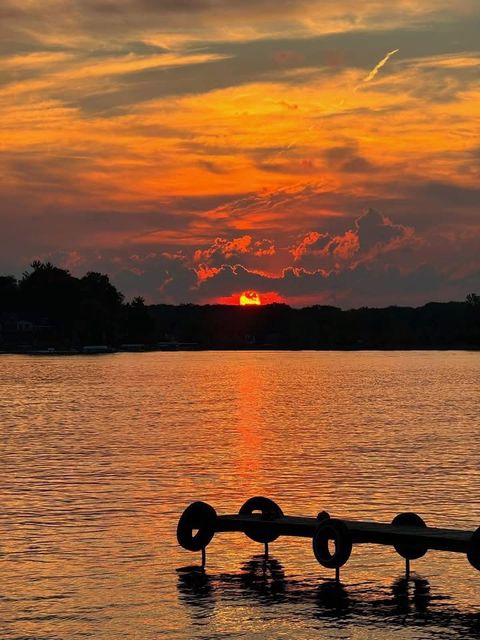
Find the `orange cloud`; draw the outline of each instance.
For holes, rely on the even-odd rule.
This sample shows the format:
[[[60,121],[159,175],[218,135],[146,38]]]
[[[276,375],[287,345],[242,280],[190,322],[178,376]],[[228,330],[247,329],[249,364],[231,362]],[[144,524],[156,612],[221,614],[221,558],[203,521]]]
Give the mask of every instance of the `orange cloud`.
[[[220,269],[203,264],[199,264],[195,269],[196,276],[199,284],[207,280],[216,276],[220,271]]]
[[[224,238],[217,237],[211,246],[206,249],[197,249],[194,254],[193,258],[196,263],[203,261],[209,262],[216,254],[228,259],[238,255],[249,254],[259,257],[264,256],[271,256],[275,255],[275,247],[272,241],[265,239],[254,241],[251,235],[246,235],[228,240]]]
[[[393,223],[390,219],[373,209],[368,209],[360,216],[356,218],[354,228],[346,230],[343,234],[332,235],[327,233],[321,233],[314,231],[310,232],[296,245],[290,251],[296,262],[303,260],[309,256],[328,258],[330,256],[345,261],[351,260],[355,257],[357,263],[372,260],[381,253],[391,252],[415,241],[415,236],[413,228]]]
[[[270,240],[264,239],[255,242],[253,246],[253,255],[258,257],[263,256],[274,256],[276,253],[276,249],[274,243]]]
[[[302,239],[300,243],[292,248],[291,251],[295,261],[299,260],[306,254],[308,250],[320,240],[328,238],[328,234],[323,234],[315,231],[311,231]]]
[[[358,252],[360,248],[360,241],[357,233],[349,229],[344,235],[333,237],[322,251],[324,255],[332,254],[344,260],[346,260],[350,258]]]

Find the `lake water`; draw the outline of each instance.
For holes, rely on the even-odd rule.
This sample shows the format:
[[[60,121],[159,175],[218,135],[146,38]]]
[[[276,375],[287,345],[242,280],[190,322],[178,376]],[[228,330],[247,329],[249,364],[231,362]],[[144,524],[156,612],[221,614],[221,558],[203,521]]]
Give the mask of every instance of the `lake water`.
[[[356,547],[341,574],[342,587],[334,586],[332,572],[316,563],[308,539],[281,538],[271,545],[271,560],[263,567],[262,547],[240,534],[219,534],[208,547],[206,575],[188,567],[199,565],[199,554],[181,550],[174,536],[179,515],[192,500],[207,500],[221,513],[235,513],[249,496],[264,495],[276,500],[286,514],[315,515],[323,508],[335,516],[390,522],[399,511],[415,510],[431,525],[473,529],[480,525],[480,352],[200,352],[67,357],[0,356],[0,640],[157,639],[389,639],[477,638],[480,633],[480,576],[461,554],[432,552],[412,563],[412,580],[403,582],[404,561],[391,548],[367,545]]]

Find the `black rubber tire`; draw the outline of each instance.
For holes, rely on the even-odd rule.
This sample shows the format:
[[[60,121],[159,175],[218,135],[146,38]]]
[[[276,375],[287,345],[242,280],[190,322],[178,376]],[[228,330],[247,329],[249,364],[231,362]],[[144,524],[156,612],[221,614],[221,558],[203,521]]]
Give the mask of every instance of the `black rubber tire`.
[[[469,542],[467,552],[467,558],[469,562],[475,569],[480,570],[480,526],[473,533]]]
[[[199,551],[205,548],[211,541],[214,535],[217,516],[215,509],[205,502],[198,501],[193,503],[185,509],[179,520],[177,527],[177,539],[179,544],[185,549],[191,551]],[[193,533],[194,529],[198,530],[194,536]]]
[[[260,496],[256,496],[249,499],[245,502],[239,511],[239,515],[251,515],[257,511],[261,511],[261,518],[267,521],[275,518],[283,517],[283,513],[280,507],[272,500],[268,498]],[[278,534],[272,534],[267,525],[263,528],[258,526],[251,530],[246,530],[245,533],[251,540],[261,543],[269,543],[274,541],[278,538]]]
[[[428,552],[428,546],[424,545],[395,544],[394,548],[399,555],[405,559],[414,560],[422,557]],[[393,525],[401,526],[426,528],[426,523],[418,514],[411,512],[404,512],[395,516],[391,523]]]
[[[312,545],[314,554],[318,562],[323,566],[327,568],[339,568],[347,562],[351,554],[352,548],[352,539],[351,534],[347,526],[342,520],[336,519],[330,519],[319,525],[312,540]],[[335,552],[331,555],[328,545],[329,540],[335,541]]]

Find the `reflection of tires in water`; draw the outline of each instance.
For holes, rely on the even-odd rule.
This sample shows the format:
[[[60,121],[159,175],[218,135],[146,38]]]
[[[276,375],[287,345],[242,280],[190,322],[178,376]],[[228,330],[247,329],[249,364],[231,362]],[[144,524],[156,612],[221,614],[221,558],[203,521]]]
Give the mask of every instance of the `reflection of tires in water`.
[[[392,585],[392,591],[393,601],[397,608],[397,612],[401,614],[406,614],[410,612],[412,602],[416,611],[422,613],[426,612],[432,598],[431,593],[430,585],[428,580],[419,576],[415,576],[408,578],[402,577],[396,579]]]
[[[277,560],[273,558],[266,560],[263,555],[253,557],[242,566],[240,576],[241,584],[246,593],[253,594],[268,599],[275,599],[276,601],[284,595],[286,591],[286,580],[283,565]]]
[[[195,617],[199,615],[205,616],[213,614],[215,605],[215,593],[212,580],[205,571],[197,567],[185,567],[177,569],[178,580],[177,585],[180,600],[193,609]]]
[[[352,548],[352,540],[350,532],[347,526],[342,520],[334,519],[330,519],[324,523],[319,525],[315,533],[312,541],[313,551],[318,562],[323,566],[327,568],[339,568],[347,562],[351,554]],[[329,541],[333,541],[335,549],[333,553],[329,550]]]
[[[206,503],[199,501],[193,503],[185,509],[178,523],[177,530],[177,539],[179,544],[185,549],[191,551],[199,551],[205,548],[210,542],[214,536],[217,517],[215,509]]]
[[[332,581],[326,581],[319,585],[316,592],[316,597],[317,605],[319,609],[318,614],[319,617],[323,618],[326,614],[338,616],[342,616],[346,614],[350,607],[350,599],[347,591],[340,583]]]
[[[251,498],[244,503],[239,512],[239,515],[252,515],[258,511],[264,519],[275,519],[284,516],[281,508],[272,500],[268,498],[258,496]],[[260,543],[267,543],[272,542],[278,538],[278,534],[275,534],[269,531],[268,525],[264,527],[260,525],[255,525],[254,527],[245,529],[245,534],[251,539]]]
[[[401,543],[393,545],[398,554],[404,558],[410,560],[418,559],[424,556],[428,550],[428,546],[424,544],[417,544],[413,545],[406,543]],[[391,525],[410,527],[426,528],[426,524],[422,518],[418,514],[411,512],[405,512],[399,514],[392,520]]]

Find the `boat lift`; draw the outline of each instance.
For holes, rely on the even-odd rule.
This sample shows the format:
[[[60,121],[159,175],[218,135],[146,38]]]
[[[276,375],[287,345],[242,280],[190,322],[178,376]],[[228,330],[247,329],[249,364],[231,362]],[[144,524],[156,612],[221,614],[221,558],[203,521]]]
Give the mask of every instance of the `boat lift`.
[[[280,536],[290,536],[311,538],[313,551],[316,559],[323,567],[335,569],[338,581],[340,569],[349,559],[354,544],[368,543],[393,546],[396,551],[406,562],[406,577],[410,575],[410,561],[423,557],[430,549],[466,554],[468,562],[476,569],[480,571],[480,527],[473,531],[428,527],[420,516],[411,512],[401,513],[394,517],[391,524],[333,518],[323,510],[315,517],[285,516],[279,506],[272,500],[259,496],[248,499],[237,514],[227,515],[218,515],[213,507],[204,502],[196,501],[186,508],[179,520],[177,530],[177,540],[184,549],[194,552],[202,551],[202,568],[206,561],[206,548],[216,533],[243,532],[251,539],[265,545],[265,556],[268,557],[269,545]]]

